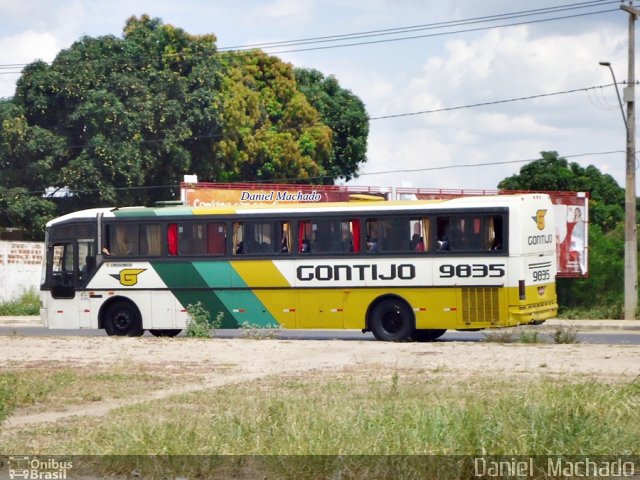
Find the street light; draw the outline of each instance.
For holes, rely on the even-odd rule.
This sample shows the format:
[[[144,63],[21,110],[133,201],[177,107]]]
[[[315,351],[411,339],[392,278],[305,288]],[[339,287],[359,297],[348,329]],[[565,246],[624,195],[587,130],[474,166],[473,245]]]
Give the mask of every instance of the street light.
[[[614,73],[609,62],[599,62],[601,66],[608,67],[612,75],[625,126],[626,132],[625,215],[624,228],[625,245],[624,258],[625,262],[624,269],[624,318],[628,320],[635,319],[635,311],[638,305],[637,264],[637,236],[636,215],[635,134],[635,65],[633,51],[633,46],[635,15],[631,15],[630,20],[630,44],[628,85],[625,89],[624,96],[627,107],[626,118]]]
[[[602,66],[608,67],[611,73],[619,104],[622,116],[623,121],[628,135],[628,126],[627,121],[624,110],[621,97],[619,91],[616,78],[610,62],[602,61],[598,64]]]

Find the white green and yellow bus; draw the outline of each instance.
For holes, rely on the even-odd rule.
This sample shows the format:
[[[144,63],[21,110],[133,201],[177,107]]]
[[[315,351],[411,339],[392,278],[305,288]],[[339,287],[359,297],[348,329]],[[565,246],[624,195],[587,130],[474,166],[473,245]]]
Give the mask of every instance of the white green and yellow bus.
[[[222,318],[221,328],[257,327],[293,329],[356,329],[372,333],[378,340],[433,340],[449,329],[470,330],[538,323],[556,315],[556,240],[550,198],[542,193],[458,198],[432,201],[389,201],[209,207],[165,206],[92,209],[65,215],[46,224],[46,254],[41,285],[42,319],[50,329],[105,329],[109,335],[136,336],[147,330],[158,336],[176,336],[189,322],[188,306],[200,303],[213,318]]]

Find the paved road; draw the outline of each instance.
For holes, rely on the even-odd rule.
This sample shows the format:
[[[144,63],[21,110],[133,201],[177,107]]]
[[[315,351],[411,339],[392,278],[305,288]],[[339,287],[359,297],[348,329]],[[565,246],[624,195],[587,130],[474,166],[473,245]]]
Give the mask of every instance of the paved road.
[[[577,342],[589,344],[640,345],[640,330],[606,330],[583,331],[577,333]],[[331,330],[327,331],[291,330],[278,332],[278,338],[293,340],[332,340],[355,341],[375,341],[371,333],[363,334],[359,331],[339,331]],[[83,330],[51,330],[38,326],[20,326],[0,326],[0,336],[20,335],[25,336],[106,336],[104,330],[89,329]],[[499,331],[497,330],[484,330],[486,331],[474,332],[448,331],[437,341],[444,342],[480,342],[485,340],[486,336]],[[220,338],[234,338],[247,336],[247,332],[239,330],[218,330],[215,335]],[[550,343],[554,343],[551,337],[553,330],[548,327],[540,328],[540,336]],[[514,330],[517,339],[518,329]],[[152,336],[147,332],[144,336]]]

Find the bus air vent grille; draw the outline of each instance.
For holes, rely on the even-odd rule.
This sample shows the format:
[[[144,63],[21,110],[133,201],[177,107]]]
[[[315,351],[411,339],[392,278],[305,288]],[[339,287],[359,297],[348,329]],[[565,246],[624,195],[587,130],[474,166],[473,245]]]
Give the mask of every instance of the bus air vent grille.
[[[500,318],[498,288],[464,288],[462,291],[463,320],[465,324],[478,323],[497,323]]]

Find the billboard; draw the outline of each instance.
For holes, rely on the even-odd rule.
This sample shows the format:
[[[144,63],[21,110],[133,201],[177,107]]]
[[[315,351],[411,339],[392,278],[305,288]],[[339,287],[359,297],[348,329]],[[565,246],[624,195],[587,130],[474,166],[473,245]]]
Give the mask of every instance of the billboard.
[[[195,206],[245,205],[332,202],[356,200],[363,195],[387,200],[390,189],[386,188],[325,185],[266,184],[250,184],[182,183],[181,188],[181,199],[186,205]]]

